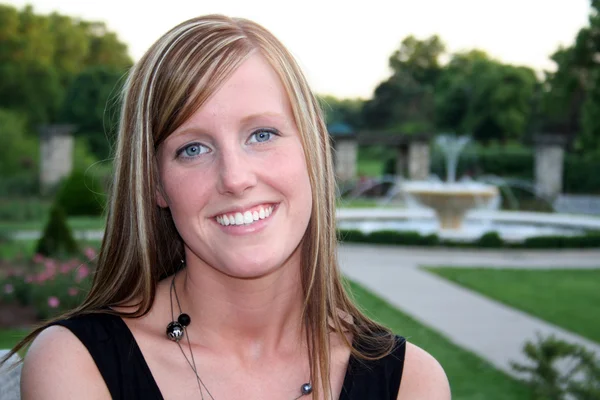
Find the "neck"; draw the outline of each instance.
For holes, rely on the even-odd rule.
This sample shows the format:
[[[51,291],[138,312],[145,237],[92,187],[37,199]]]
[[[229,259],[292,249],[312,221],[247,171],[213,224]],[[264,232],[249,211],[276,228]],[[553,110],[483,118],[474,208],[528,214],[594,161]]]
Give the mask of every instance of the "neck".
[[[239,279],[228,276],[197,260],[188,265],[184,271],[176,279],[175,286],[181,302],[182,312],[189,314],[192,322],[188,328],[194,342],[204,346],[226,348],[244,358],[259,359],[281,351],[294,352],[298,350],[298,346],[305,343],[302,322],[302,312],[303,300],[299,256],[291,257],[288,263],[270,274],[254,279]],[[179,311],[176,307],[175,311],[176,317]]]

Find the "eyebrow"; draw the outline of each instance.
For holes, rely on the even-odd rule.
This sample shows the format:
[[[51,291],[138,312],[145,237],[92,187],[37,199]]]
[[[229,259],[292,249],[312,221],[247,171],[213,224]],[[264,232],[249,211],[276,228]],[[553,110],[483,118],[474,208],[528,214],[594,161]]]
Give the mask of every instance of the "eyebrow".
[[[269,112],[261,112],[247,115],[243,117],[240,121],[241,125],[251,124],[253,121],[262,119],[263,118],[270,118],[275,119],[279,122],[285,123],[286,125],[289,124],[285,115],[280,113],[267,111]],[[182,130],[175,132],[168,136],[184,136],[188,134],[198,134],[211,136],[203,130],[196,127],[189,127]]]
[[[282,114],[273,112],[265,112],[263,113],[259,113],[251,114],[242,118],[241,121],[242,124],[246,124],[258,119],[265,118],[274,118],[276,119],[285,121],[286,117]]]

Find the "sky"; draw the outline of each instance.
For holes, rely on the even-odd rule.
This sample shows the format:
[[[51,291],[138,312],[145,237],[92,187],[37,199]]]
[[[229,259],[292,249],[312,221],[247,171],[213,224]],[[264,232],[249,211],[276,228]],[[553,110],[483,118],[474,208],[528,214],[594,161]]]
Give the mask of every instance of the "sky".
[[[364,1],[342,0],[304,0],[300,2],[265,0],[225,0],[197,1],[181,0],[157,1],[112,0],[94,1],[72,0],[0,0],[19,8],[31,4],[35,12],[45,14],[53,11],[87,20],[104,21],[129,47],[130,53],[135,61],[165,32],[180,22],[199,15],[215,13],[248,18],[260,23],[275,34],[294,55],[303,69],[314,91],[321,95],[330,94],[340,98],[370,98],[377,84],[389,77],[388,58],[406,36],[413,35],[421,40],[438,33],[450,53],[478,48],[485,51],[494,58],[505,63],[530,66],[539,72],[556,68],[549,57],[558,47],[572,44],[579,29],[587,24],[590,7],[590,0],[372,0]]]

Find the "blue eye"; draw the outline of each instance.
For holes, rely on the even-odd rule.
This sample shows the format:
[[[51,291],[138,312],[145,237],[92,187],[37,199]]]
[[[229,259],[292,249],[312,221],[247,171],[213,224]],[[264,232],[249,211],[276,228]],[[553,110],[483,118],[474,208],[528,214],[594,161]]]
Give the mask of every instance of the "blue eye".
[[[201,154],[208,152],[208,151],[207,147],[199,143],[192,143],[183,147],[177,151],[177,156],[181,156],[184,158],[192,158],[196,157]]]
[[[258,143],[267,142],[271,140],[272,140],[272,136],[276,134],[273,131],[269,130],[258,130],[251,135],[250,138],[249,142],[254,143]]]

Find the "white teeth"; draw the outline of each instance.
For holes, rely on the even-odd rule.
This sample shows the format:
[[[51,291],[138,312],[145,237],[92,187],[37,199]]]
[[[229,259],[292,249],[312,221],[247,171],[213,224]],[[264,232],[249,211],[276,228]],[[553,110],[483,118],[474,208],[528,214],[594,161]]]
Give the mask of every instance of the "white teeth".
[[[235,214],[235,224],[238,225],[242,225],[244,223],[244,219],[243,214],[238,212],[238,213]]]
[[[216,217],[216,221],[221,225],[225,226],[234,225],[238,225],[251,224],[256,221],[267,218],[271,215],[273,210],[273,206],[269,206],[271,207],[263,208],[262,207],[257,211],[247,211],[243,213],[239,212],[229,215],[224,214]]]

